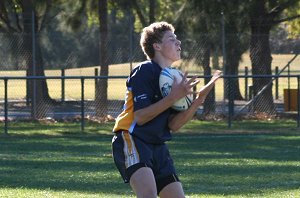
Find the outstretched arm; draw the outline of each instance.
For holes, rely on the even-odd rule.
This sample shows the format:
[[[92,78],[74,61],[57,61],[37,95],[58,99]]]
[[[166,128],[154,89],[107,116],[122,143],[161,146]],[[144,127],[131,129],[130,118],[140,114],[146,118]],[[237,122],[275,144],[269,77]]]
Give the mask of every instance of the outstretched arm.
[[[222,72],[220,70],[216,70],[210,81],[203,87],[202,87],[198,93],[196,98],[188,109],[172,116],[169,121],[169,127],[172,131],[176,131],[179,129],[193,117],[198,108],[204,101],[207,96],[214,86],[216,81],[220,78]]]

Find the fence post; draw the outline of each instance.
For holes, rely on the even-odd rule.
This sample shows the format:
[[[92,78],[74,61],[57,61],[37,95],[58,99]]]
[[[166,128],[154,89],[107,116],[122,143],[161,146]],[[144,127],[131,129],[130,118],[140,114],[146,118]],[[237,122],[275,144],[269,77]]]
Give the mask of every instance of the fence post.
[[[129,27],[129,49],[130,47],[129,54],[130,70],[131,71],[132,71],[133,59],[133,39],[134,27],[134,23],[133,16],[130,10],[129,13],[129,24],[130,22]]]
[[[234,93],[233,84],[232,86],[233,82],[232,77],[229,77],[228,82],[229,80],[228,96],[228,101],[229,99],[228,104],[228,128],[231,128],[232,123],[232,119],[234,112]]]
[[[290,63],[288,66],[288,89],[290,89]]]
[[[248,97],[248,68],[246,65],[245,70],[245,100],[246,100],[250,99]]]
[[[4,80],[4,118],[5,116],[4,120],[5,118],[4,133],[6,135],[8,135],[8,89],[7,91],[8,80],[6,77]]]
[[[98,76],[98,68],[95,68],[94,73],[95,76]],[[95,78],[95,85],[97,85],[98,80],[99,79]]]
[[[29,95],[29,91],[28,90],[30,89],[30,85],[28,77],[26,80],[26,97],[25,95],[26,99],[26,106],[28,107],[30,104],[29,97],[30,99]]]
[[[65,100],[65,77],[64,79],[65,75],[65,69],[61,69],[61,78],[62,76],[61,81],[61,102],[64,102]]]
[[[298,103],[297,107],[298,115],[297,122],[297,126],[299,129],[300,125],[300,77],[298,74],[297,79],[297,89],[298,87],[297,96],[297,105]]]
[[[278,99],[279,98],[278,89],[278,77],[276,77],[275,80],[275,99]],[[279,69],[277,65],[275,68],[275,75],[278,75],[279,73]]]
[[[94,72],[95,78],[95,100],[98,94],[98,89],[97,86],[98,88],[98,83],[99,79],[95,77],[99,76],[98,75],[98,68],[95,68]]]
[[[81,132],[84,132],[84,124],[85,126],[84,118],[85,114],[84,109],[84,77],[81,77]]]
[[[32,75],[36,77],[37,76],[36,65],[36,46],[35,23],[35,14],[33,9],[32,11],[32,46]],[[37,85],[36,78],[34,78],[33,81],[33,95],[31,95],[32,114],[33,119],[36,119],[37,109],[37,103],[36,99],[37,93]]]
[[[223,74],[226,75],[227,73],[227,65],[226,44],[225,39],[226,41],[225,34],[225,19],[224,14],[225,13],[221,12],[221,29],[222,35],[221,33],[222,47],[223,63]],[[225,100],[226,96],[224,91],[223,97]],[[223,89],[226,90],[226,86],[224,82],[224,86]]]

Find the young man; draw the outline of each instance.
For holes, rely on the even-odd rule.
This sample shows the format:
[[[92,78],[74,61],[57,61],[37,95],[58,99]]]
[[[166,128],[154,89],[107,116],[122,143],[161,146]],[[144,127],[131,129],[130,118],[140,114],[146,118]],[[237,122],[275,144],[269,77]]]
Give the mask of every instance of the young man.
[[[172,25],[165,22],[157,22],[143,29],[140,42],[142,48],[148,60],[137,65],[131,73],[126,83],[127,89],[125,102],[123,111],[117,118],[113,131],[115,135],[112,140],[113,156],[116,165],[125,182],[129,182],[133,190],[138,198],[153,198],[159,196],[163,198],[171,197],[174,198],[183,198],[184,194],[182,186],[177,176],[173,162],[165,142],[171,139],[171,132],[177,131],[180,128],[193,117],[199,105],[201,105],[207,95],[214,85],[215,81],[220,77],[220,71],[216,72],[209,83],[201,89],[189,109],[178,113],[170,108],[174,102],[188,94],[193,94],[192,89],[198,82],[195,77],[187,80],[187,72],[179,83],[175,80],[169,95],[163,98],[160,92],[159,85],[159,76],[162,69],[169,66],[174,62],[181,58],[181,43],[174,33],[175,29]]]

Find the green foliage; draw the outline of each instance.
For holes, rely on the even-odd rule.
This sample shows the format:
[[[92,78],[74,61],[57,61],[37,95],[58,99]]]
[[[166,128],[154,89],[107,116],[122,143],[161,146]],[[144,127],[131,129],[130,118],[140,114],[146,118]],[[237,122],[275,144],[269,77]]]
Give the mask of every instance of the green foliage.
[[[58,16],[59,25],[59,29],[68,33],[70,33],[74,31],[78,31],[83,30],[86,26],[85,21],[83,21],[87,18],[86,13],[86,7],[87,1],[73,0],[75,1],[63,1],[61,4],[57,5],[58,9],[62,10]]]
[[[115,1],[114,5],[111,2],[110,10],[116,10],[119,14],[117,15],[120,20],[119,16],[120,17],[125,17],[129,15],[133,15],[134,17],[134,26],[135,32],[140,32],[144,26],[141,20],[140,16],[138,16],[137,12],[140,12],[147,25],[150,23],[149,13],[150,11],[149,4],[149,0],[145,0],[135,1],[138,7],[134,7],[132,1],[129,2],[125,0],[118,0],[120,1]],[[155,1],[155,8],[154,13],[155,21],[166,21],[170,23],[174,23],[179,13],[180,9],[184,4],[186,0],[168,0],[164,1]]]
[[[163,1],[158,1],[157,4],[158,4],[156,12],[157,13],[156,16],[157,21],[166,21],[173,24],[178,16],[179,16],[180,11],[184,5],[186,1],[184,0],[167,0]]]
[[[15,11],[15,13],[21,13],[22,12],[22,8],[20,3],[21,2],[17,0],[13,0],[11,4],[9,3],[6,4],[8,9],[6,10],[10,10],[10,9]]]
[[[285,24],[287,25],[287,29],[289,33],[289,38],[299,38],[300,32],[300,1],[298,1],[298,2],[295,6],[291,7],[285,11],[285,13],[287,17],[291,17],[298,16],[298,18],[294,19],[295,20],[287,21]]]

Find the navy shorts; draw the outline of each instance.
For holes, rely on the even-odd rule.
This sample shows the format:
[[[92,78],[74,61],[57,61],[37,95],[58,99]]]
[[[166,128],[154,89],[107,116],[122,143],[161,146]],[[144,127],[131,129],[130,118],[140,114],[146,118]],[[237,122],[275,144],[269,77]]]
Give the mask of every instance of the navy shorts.
[[[120,131],[122,132],[117,132],[112,141],[112,148],[114,161],[125,183],[129,182],[130,178],[135,171],[142,167],[148,167],[152,169],[156,182],[157,189],[158,193],[167,185],[173,182],[179,181],[178,177],[177,177],[174,165],[167,146],[166,144],[151,144],[147,143],[125,131]]]

